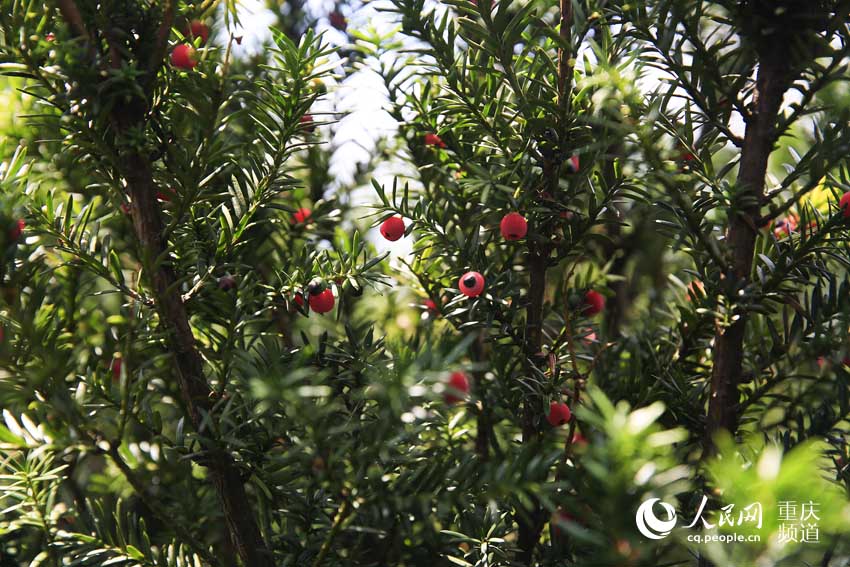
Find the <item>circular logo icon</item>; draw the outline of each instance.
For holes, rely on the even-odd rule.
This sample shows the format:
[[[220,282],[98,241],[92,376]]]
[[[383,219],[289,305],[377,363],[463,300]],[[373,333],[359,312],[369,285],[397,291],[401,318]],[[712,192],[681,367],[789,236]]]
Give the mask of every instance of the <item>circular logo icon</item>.
[[[643,502],[636,511],[636,525],[641,534],[648,538],[658,540],[662,539],[668,535],[676,525],[676,513],[673,506],[657,498],[653,498]],[[653,511],[653,507],[656,502],[659,502],[667,515],[667,520],[660,520]]]

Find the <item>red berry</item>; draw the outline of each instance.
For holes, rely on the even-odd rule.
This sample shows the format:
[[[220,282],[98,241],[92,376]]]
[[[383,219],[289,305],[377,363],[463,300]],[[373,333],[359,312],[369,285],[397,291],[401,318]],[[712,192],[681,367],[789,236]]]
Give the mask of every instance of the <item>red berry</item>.
[[[191,21],[189,28],[189,35],[192,40],[199,38],[201,39],[200,45],[202,46],[206,44],[209,36],[209,27],[199,20],[196,19]]]
[[[52,32],[48,32],[45,37],[45,40],[49,42],[53,42],[55,39],[55,34]]]
[[[569,422],[571,418],[571,412],[569,408],[565,403],[552,401],[550,405],[549,413],[546,420],[554,427],[560,426]]]
[[[300,123],[309,134],[315,132],[316,127],[314,122],[314,118],[310,114],[306,114],[301,116],[299,120]]]
[[[605,297],[595,290],[590,290],[585,293],[583,303],[584,307],[582,312],[587,316],[593,316],[598,314],[604,309],[605,303]]]
[[[9,238],[13,241],[17,241],[22,234],[25,227],[25,219],[18,219],[9,230]]]
[[[171,200],[170,192],[168,191],[163,191],[161,192],[157,192],[156,196],[157,200],[165,202],[170,202]]]
[[[311,294],[309,298],[309,307],[314,311],[321,314],[329,312],[333,309],[335,303],[335,299],[331,289],[325,289],[325,290],[316,294]]]
[[[192,46],[185,44],[180,44],[175,47],[171,55],[171,62],[173,66],[180,69],[189,70],[194,69],[197,63],[195,59],[195,50]]]
[[[295,295],[293,300],[299,307],[303,307],[304,305],[304,300],[302,294],[300,292]]]
[[[845,192],[841,197],[839,201],[839,208],[842,212],[844,218],[850,218],[850,192]]]
[[[514,212],[512,212],[505,215],[500,222],[500,230],[502,235],[505,240],[512,241],[519,240],[526,236],[528,227],[526,219],[521,214]]]
[[[484,289],[485,281],[484,277],[479,272],[471,271],[466,273],[460,278],[458,286],[462,294],[468,297],[476,297],[480,295]]]
[[[128,215],[129,215],[131,211],[130,206],[129,204],[125,202],[126,203],[121,203],[120,208],[123,214]]]
[[[336,29],[341,31],[345,31],[347,27],[347,20],[343,14],[338,11],[334,11],[329,14],[329,21],[332,27]]]
[[[5,338],[5,331],[3,326],[1,324],[0,327],[0,343],[4,342]]]
[[[431,133],[427,133],[424,137],[424,141],[426,145],[436,146],[440,148],[446,148],[446,145],[441,138],[437,134]]]
[[[446,403],[453,404],[463,401],[467,396],[470,390],[469,380],[466,374],[461,371],[456,371],[451,374],[447,383],[446,392],[444,396]]]
[[[307,208],[299,208],[294,214],[292,220],[293,224],[299,224],[307,222],[311,217],[311,210]]]
[[[123,362],[123,359],[119,356],[115,356],[112,360],[110,366],[113,376],[114,380],[118,380],[120,379]]]
[[[434,314],[438,314],[439,312],[438,306],[436,302],[431,299],[427,299],[422,303],[430,313]]]
[[[572,441],[573,446],[577,445],[585,445],[587,444],[587,440],[580,432],[576,431],[573,436]]]
[[[400,216],[394,216],[385,220],[381,225],[380,232],[383,237],[390,241],[397,241],[405,234],[405,227],[404,222]]]
[[[566,162],[566,168],[568,173],[578,173],[580,164],[578,155],[572,155]]]

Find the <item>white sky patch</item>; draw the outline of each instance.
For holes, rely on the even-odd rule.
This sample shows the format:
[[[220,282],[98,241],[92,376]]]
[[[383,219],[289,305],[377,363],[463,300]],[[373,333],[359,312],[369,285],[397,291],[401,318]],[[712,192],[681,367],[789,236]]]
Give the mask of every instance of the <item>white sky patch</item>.
[[[240,25],[233,26],[233,34],[238,37],[242,36],[241,45],[234,43],[233,54],[237,57],[248,57],[263,52],[264,44],[272,40],[271,28],[276,24],[276,16],[266,8],[263,0],[241,0],[238,4],[238,14]],[[226,44],[229,35],[226,31],[216,39]]]

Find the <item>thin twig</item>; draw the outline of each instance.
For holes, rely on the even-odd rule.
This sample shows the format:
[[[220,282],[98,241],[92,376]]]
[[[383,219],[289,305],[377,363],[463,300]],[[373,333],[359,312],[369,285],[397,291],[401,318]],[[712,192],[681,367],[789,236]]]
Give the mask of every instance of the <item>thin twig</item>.
[[[331,528],[317,555],[312,564],[313,567],[320,567],[330,551],[334,540],[340,531],[344,522],[349,516],[353,509],[350,498],[346,498],[341,504],[338,510]]]

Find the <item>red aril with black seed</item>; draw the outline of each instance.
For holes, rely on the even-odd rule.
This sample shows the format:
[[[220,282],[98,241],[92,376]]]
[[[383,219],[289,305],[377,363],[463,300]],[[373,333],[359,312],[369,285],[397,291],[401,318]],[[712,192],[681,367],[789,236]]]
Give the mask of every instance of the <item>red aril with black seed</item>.
[[[458,286],[462,294],[468,297],[477,297],[482,293],[485,285],[485,279],[479,272],[471,271],[461,276]]]
[[[546,420],[554,427],[558,427],[569,422],[571,418],[571,412],[569,408],[565,403],[553,401],[550,405],[549,413]]]
[[[423,303],[424,306],[430,314],[435,315],[439,315],[439,309],[437,304],[434,300],[430,299],[426,299]]]
[[[403,219],[399,216],[394,216],[385,220],[380,227],[380,234],[386,239],[390,241],[397,241],[405,234],[405,227]]]
[[[798,224],[798,219],[796,215],[792,214],[777,221],[774,225],[773,231],[774,235],[777,239],[781,239],[790,235],[797,230]]]
[[[506,240],[513,241],[524,238],[527,234],[528,226],[526,219],[520,214],[516,212],[512,212],[505,215],[500,222],[500,229],[502,237]]]
[[[332,27],[340,31],[346,31],[347,27],[347,20],[343,14],[338,11],[334,11],[329,14],[329,21]]]
[[[325,289],[325,290],[315,294],[310,294],[308,302],[311,310],[321,314],[326,313],[332,310],[335,304],[335,298],[331,289]]]
[[[316,126],[313,118],[311,114],[305,114],[300,117],[299,122],[304,128],[305,132],[311,133],[315,132]]]
[[[113,380],[120,380],[121,373],[123,364],[123,358],[120,356],[114,356],[110,364],[110,369],[113,375]]]

